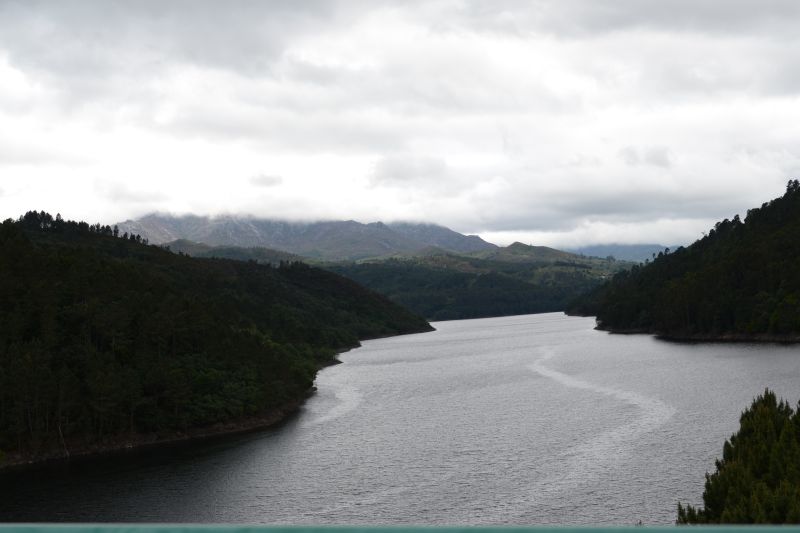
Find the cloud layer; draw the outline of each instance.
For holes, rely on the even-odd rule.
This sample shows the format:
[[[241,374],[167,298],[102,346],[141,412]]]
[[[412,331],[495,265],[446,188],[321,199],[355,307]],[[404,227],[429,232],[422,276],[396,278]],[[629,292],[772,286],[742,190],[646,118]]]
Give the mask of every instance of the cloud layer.
[[[513,240],[563,246],[603,242],[690,242],[721,217],[729,217],[780,194],[787,179],[800,173],[800,86],[797,1],[592,1],[438,0],[422,2],[345,1],[97,1],[57,2],[0,0],[0,217],[16,216],[28,209],[45,209],[71,217],[112,222],[154,210],[206,214],[238,212],[293,219],[425,220],[506,242]]]

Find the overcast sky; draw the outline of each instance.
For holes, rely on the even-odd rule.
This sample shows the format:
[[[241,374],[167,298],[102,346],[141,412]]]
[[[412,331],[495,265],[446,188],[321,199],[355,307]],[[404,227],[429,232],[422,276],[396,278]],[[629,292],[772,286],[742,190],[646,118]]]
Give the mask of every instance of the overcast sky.
[[[730,217],[781,194],[788,179],[800,173],[800,1],[726,0],[380,1],[70,1],[0,0],[0,218],[16,217],[28,209],[43,209],[72,218],[111,223],[154,211],[203,214],[244,213],[274,218],[431,221],[505,245],[514,240],[562,247],[603,242],[689,243],[721,218]]]

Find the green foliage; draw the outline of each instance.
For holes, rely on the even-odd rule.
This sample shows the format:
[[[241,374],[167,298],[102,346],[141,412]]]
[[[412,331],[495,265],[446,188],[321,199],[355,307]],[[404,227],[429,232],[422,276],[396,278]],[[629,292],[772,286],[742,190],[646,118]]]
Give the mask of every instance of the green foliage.
[[[254,261],[258,263],[278,266],[283,262],[294,262],[303,261],[302,257],[289,253],[262,247],[212,246],[181,239],[162,245],[171,251],[188,255],[193,257],[230,259],[242,261]]]
[[[773,392],[767,390],[740,416],[740,430],[724,443],[722,459],[716,461],[716,472],[707,475],[703,497],[704,507],[699,509],[678,504],[678,524],[722,523],[773,524],[800,523],[800,408],[796,412],[784,401],[779,402]]]
[[[382,261],[329,265],[328,268],[388,297],[393,301],[431,320],[446,320],[537,313],[563,310],[568,302],[599,284],[615,269],[623,267],[606,260],[583,258],[562,252],[555,256],[537,260],[495,260],[446,254],[441,254],[412,258],[396,258]]]
[[[277,267],[219,259],[194,259],[144,244],[137,236],[116,236],[112,228],[65,221],[32,211],[17,221],[6,220],[0,227],[0,402],[0,448],[11,453],[34,456],[96,445],[123,434],[172,432],[257,415],[299,399],[308,393],[319,365],[331,360],[337,351],[358,345],[358,339],[429,330],[427,322],[341,276],[299,263],[285,263]]]
[[[585,257],[545,247],[537,247],[516,243],[508,247],[460,255],[433,248],[413,254],[357,262],[317,263],[321,267],[349,278],[388,297],[393,301],[431,320],[444,320],[560,311],[575,297],[595,287],[628,264],[608,259]],[[273,264],[288,260],[296,260],[297,256],[265,248],[216,247],[180,240],[168,244],[171,250],[197,257],[219,257]]]
[[[797,267],[800,253],[800,184],[795,181],[790,181],[783,196],[748,212],[744,222],[737,217],[717,223],[708,235],[687,248],[661,253],[651,262],[617,274],[610,282],[572,303],[567,310],[573,314],[596,315],[600,327],[604,329],[653,332],[676,337],[752,337],[760,335],[778,338],[796,336],[800,331],[800,271]]]

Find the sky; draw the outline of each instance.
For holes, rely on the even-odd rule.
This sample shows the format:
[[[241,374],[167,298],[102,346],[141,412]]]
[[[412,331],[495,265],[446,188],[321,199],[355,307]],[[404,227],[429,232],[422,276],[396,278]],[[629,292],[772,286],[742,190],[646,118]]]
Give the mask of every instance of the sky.
[[[723,218],[739,214],[783,193],[787,180],[800,174],[800,4],[794,0],[610,0],[243,1],[190,0],[0,1],[0,218],[17,217],[30,208],[108,224],[149,213],[241,214],[295,220],[423,221],[437,223],[504,245],[514,241],[564,247],[603,243],[688,244]]]

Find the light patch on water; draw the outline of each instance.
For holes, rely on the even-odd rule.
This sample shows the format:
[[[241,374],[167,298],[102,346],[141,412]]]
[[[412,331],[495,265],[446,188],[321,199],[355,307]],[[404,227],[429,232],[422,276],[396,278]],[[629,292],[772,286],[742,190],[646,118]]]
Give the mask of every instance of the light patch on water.
[[[306,421],[301,422],[300,427],[309,427],[329,422],[338,418],[356,409],[363,399],[363,396],[356,387],[343,387],[335,391],[336,403],[328,410],[317,416]]]

